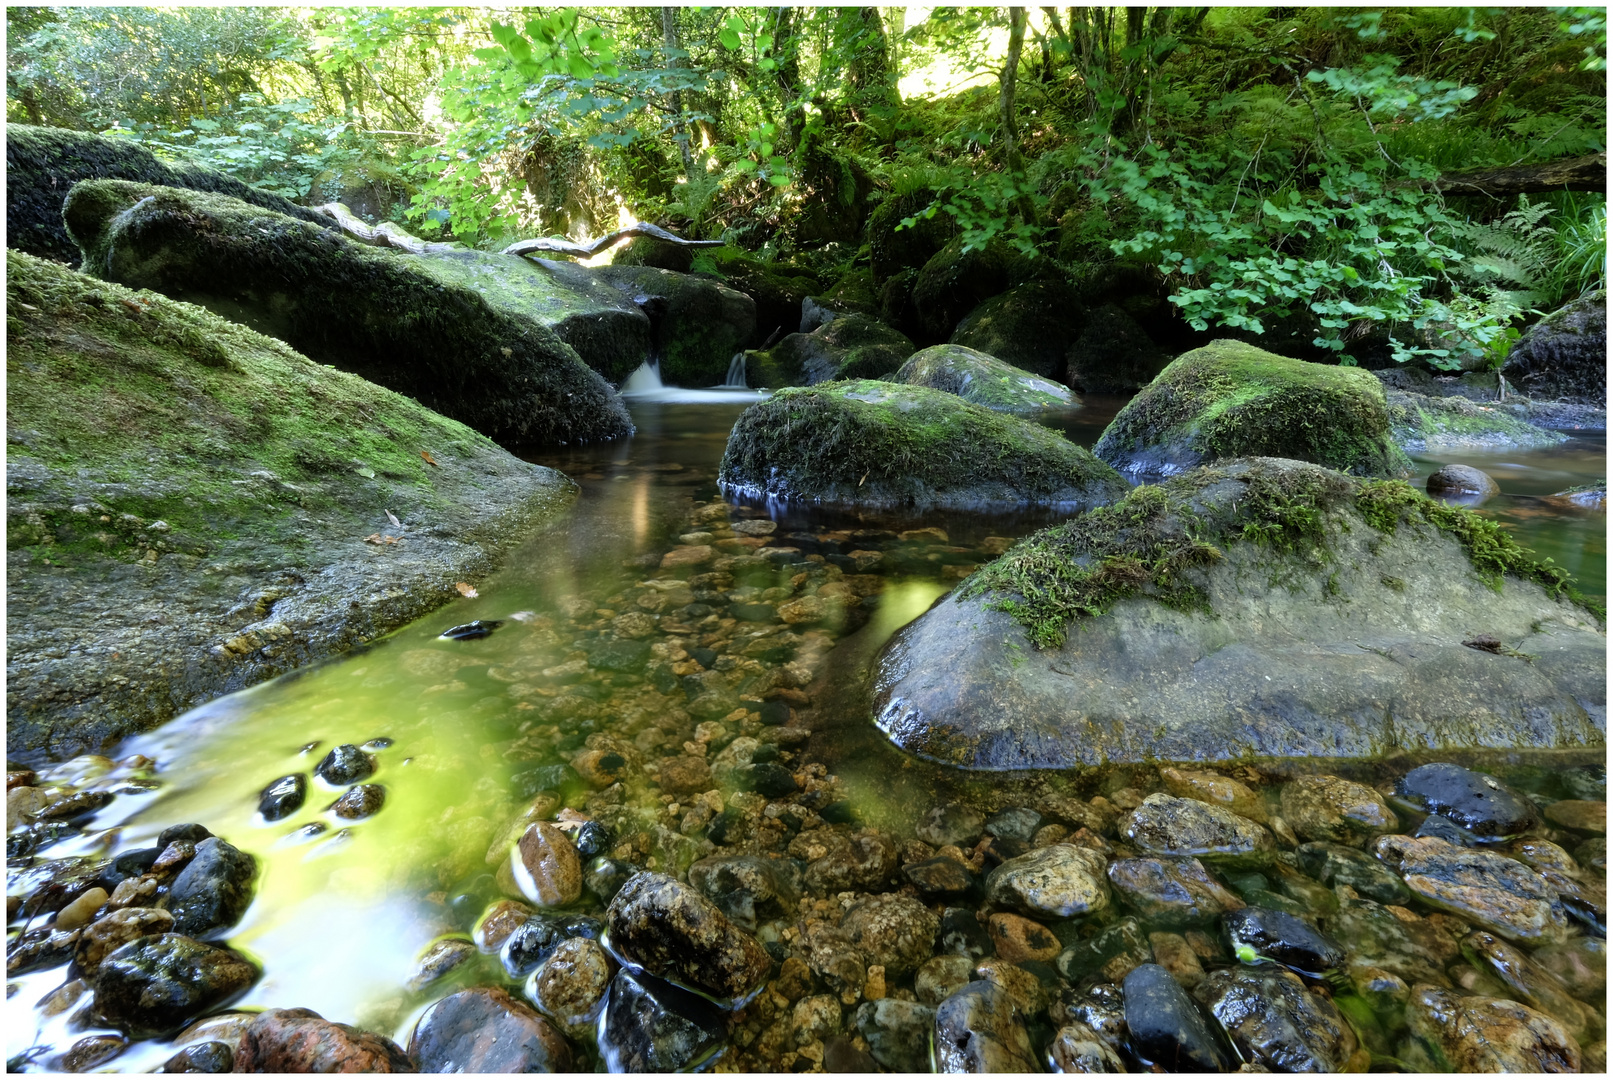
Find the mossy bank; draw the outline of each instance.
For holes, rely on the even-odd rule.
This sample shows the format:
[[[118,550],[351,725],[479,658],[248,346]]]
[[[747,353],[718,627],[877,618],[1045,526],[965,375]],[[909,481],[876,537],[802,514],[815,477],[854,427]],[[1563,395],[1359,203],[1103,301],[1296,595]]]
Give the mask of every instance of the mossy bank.
[[[69,193],[64,213],[70,232],[85,252],[85,273],[197,304],[287,342],[304,354],[409,396],[507,445],[604,440],[632,433],[625,406],[605,380],[547,326],[490,301],[460,273],[434,276],[432,267],[451,267],[449,260],[404,257],[357,243],[319,227],[224,196],[110,180],[83,182]]]
[[[1290,359],[1225,338],[1181,355],[1119,412],[1094,449],[1099,457],[1125,472],[1140,475],[1166,475],[1212,461],[1247,455],[1295,458],[1356,475],[1401,476],[1410,474],[1410,461],[1392,439],[1383,386],[1369,372]]]
[[[988,769],[1059,767],[1133,761],[1216,761],[1252,756],[1374,757],[1410,749],[1600,746],[1605,722],[1605,612],[1582,601],[1559,568],[1535,560],[1494,522],[1433,502],[1399,481],[1363,481],[1292,459],[1248,458],[1193,470],[1026,538],[893,638],[879,662],[873,706],[879,725],[904,749],[951,764]]]
[[[93,279],[14,251],[8,263],[8,754],[14,761],[59,757],[109,746],[124,735],[154,727],[189,707],[370,640],[456,597],[455,582],[477,580],[510,545],[569,506],[575,486],[558,472],[520,462],[483,436],[388,390],[311,361],[281,343],[187,304]]]
[[[719,471],[719,484],[730,497],[766,498],[863,507],[916,508],[947,507],[980,509],[1046,505],[1079,509],[1115,500],[1125,493],[1126,483],[1113,469],[1051,429],[978,406],[943,391],[876,380],[856,380],[783,390],[745,411],[734,426]]]

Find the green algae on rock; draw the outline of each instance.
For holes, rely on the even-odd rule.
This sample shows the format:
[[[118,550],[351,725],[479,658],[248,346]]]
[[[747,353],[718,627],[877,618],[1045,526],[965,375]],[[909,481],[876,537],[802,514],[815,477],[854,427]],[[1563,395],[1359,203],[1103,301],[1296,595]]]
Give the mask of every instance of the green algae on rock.
[[[744,411],[733,429],[719,472],[719,486],[731,496],[884,507],[1001,507],[1037,504],[1084,508],[1115,500],[1125,492],[1124,479],[1089,452],[1041,425],[988,410],[941,391],[874,380],[859,380],[784,390]]]
[[[63,225],[62,206],[67,193],[77,182],[93,179],[115,179],[219,193],[332,230],[335,224],[311,210],[282,197],[254,189],[231,176],[190,163],[164,164],[140,143],[76,130],[9,123],[6,127],[7,246],[77,266],[81,253]]]
[[[91,278],[14,251],[8,263],[8,753],[15,759],[69,756],[156,726],[194,705],[373,639],[456,597],[453,583],[483,575],[516,538],[567,508],[576,488],[558,472],[521,463],[484,437],[389,390],[309,361],[283,344],[190,305]],[[389,528],[388,510],[405,524]]]
[[[869,315],[851,314],[835,317],[807,333],[788,334],[770,349],[747,352],[747,381],[757,387],[774,389],[792,386],[810,386],[834,380],[883,378],[896,371],[915,349],[911,339]]]
[[[1502,411],[1456,396],[1434,397],[1412,392],[1391,389],[1385,394],[1393,439],[1406,452],[1416,452],[1479,449],[1531,449],[1557,445],[1567,440],[1567,435],[1536,426]]]
[[[633,429],[625,407],[603,378],[545,325],[492,304],[480,291],[431,273],[435,258],[409,258],[349,241],[335,233],[225,196],[104,179],[79,184],[69,193],[64,213],[69,231],[85,252],[85,273],[195,303],[289,343],[310,357],[396,390],[507,445],[587,441],[620,437]]]
[[[1118,413],[1093,452],[1126,473],[1169,475],[1200,464],[1240,456],[1273,456],[1308,461],[1354,475],[1408,476],[1411,464],[1392,439],[1383,386],[1368,372],[1289,359],[1225,338],[1180,356]]]
[[[1028,537],[894,637],[879,660],[873,705],[878,725],[901,747],[934,760],[981,769],[1057,768],[1117,761],[1215,761],[1251,755],[1369,757],[1409,748],[1598,746],[1604,742],[1606,637],[1600,609],[1588,609],[1555,566],[1535,562],[1500,527],[1465,510],[1443,506],[1394,481],[1361,481],[1306,463],[1277,459],[1242,459],[1189,472]],[[1477,633],[1492,633],[1514,647],[1512,656],[1463,647]]]
[[[1067,389],[986,353],[962,345],[950,344],[932,347],[913,354],[891,378],[894,382],[927,387],[958,395],[964,400],[996,411],[1023,415],[1055,410],[1074,410],[1080,407]]]

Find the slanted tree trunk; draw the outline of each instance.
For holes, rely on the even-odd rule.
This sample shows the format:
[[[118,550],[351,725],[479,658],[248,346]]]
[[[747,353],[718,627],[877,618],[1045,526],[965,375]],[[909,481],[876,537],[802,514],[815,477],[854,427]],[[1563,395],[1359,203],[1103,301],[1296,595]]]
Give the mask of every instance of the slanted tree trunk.
[[[1011,176],[1021,177],[1025,171],[1018,143],[1016,92],[1018,69],[1023,47],[1027,19],[1025,7],[1011,7],[1008,56],[1000,78],[1000,130],[1002,138],[1003,164]],[[1016,199],[1016,208],[1027,224],[1035,224],[1037,217],[1034,205],[1027,194]]]
[[[683,113],[682,92],[675,89],[669,94],[669,104],[676,118],[674,130],[680,148],[686,181],[693,178],[695,167],[692,152],[690,130]],[[677,22],[677,7],[662,7],[660,11],[662,24],[664,48],[668,50],[666,61],[668,69],[682,68],[684,59],[670,50],[681,50],[681,42]]]
[[[796,103],[800,95],[799,44],[794,27],[794,7],[773,8],[773,55],[777,62],[775,81],[782,99],[785,131],[780,133],[787,140],[784,145],[785,151],[794,151],[800,144],[805,122],[802,110]]]

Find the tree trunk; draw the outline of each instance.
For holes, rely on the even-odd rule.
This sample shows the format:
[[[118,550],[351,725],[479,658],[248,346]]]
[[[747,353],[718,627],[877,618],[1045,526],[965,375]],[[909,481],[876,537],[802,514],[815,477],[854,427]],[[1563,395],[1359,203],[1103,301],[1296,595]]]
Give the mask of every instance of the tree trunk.
[[[688,125],[684,119],[681,91],[674,89],[669,96],[669,104],[675,116],[674,131],[680,148],[686,181],[693,179],[695,168],[691,145],[691,138]],[[682,57],[672,54],[670,50],[682,50],[676,17],[678,8],[663,6],[660,10],[663,33],[664,48],[669,50],[666,60],[669,70],[683,67]]]
[[[1490,169],[1441,176],[1430,181],[1401,181],[1396,187],[1430,186],[1446,195],[1465,195],[1480,194],[1500,198],[1556,191],[1582,191],[1603,192],[1607,190],[1607,154],[1601,153],[1537,164]]]
[[[847,82],[852,91],[852,111],[858,120],[865,120],[864,113],[871,109],[893,109],[900,106],[899,91],[890,56],[888,41],[878,9],[873,7],[845,8],[840,13],[834,28],[838,46],[844,48],[848,58],[846,69]]]
[[[1010,7],[1010,34],[1007,60],[1000,78],[1000,126],[1003,143],[1003,163],[1009,174],[1017,179],[1023,176],[1024,168],[1018,144],[1016,93],[1018,68],[1022,52],[1027,20],[1025,7]],[[1027,224],[1036,224],[1035,208],[1028,195],[1022,195],[1014,202],[1017,209]]]
[[[787,138],[784,149],[792,151],[799,146],[804,128],[804,118],[801,108],[796,102],[799,95],[800,80],[798,55],[799,49],[794,27],[794,7],[774,8],[773,44],[772,53],[777,62],[775,81],[781,95],[784,108],[783,115],[786,131],[781,133]]]

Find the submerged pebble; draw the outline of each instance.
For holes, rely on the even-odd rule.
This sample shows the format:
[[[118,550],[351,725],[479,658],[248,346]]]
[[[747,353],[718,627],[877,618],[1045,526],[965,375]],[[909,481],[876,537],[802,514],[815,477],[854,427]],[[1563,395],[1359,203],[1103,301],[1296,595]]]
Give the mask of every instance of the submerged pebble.
[[[612,980],[598,1040],[601,1059],[610,1072],[666,1072],[691,1071],[720,1048],[727,1036],[727,1024],[721,1011],[707,999],[647,974],[622,968]]]
[[[1396,794],[1418,810],[1439,815],[1484,840],[1500,840],[1522,833],[1538,821],[1538,814],[1530,801],[1492,776],[1447,763],[1435,763],[1412,769],[1396,785]]]
[[[574,1067],[570,1045],[549,1020],[499,988],[480,987],[459,991],[433,1004],[419,1020],[409,1041],[408,1057],[420,1072],[497,1073],[568,1072]]]

